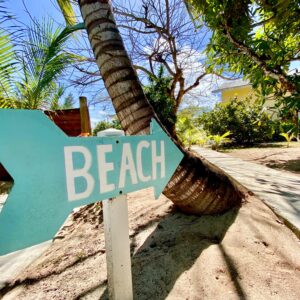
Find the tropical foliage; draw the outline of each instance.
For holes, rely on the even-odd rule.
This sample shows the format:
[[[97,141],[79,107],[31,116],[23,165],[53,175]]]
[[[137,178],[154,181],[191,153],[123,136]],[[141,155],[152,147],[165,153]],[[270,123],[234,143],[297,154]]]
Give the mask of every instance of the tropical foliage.
[[[184,146],[189,148],[193,145],[198,145],[202,146],[207,143],[208,137],[206,133],[200,125],[199,127],[199,123],[197,120],[201,114],[206,110],[202,108],[195,106],[188,106],[178,112],[177,120],[176,125],[176,132],[179,140]]]
[[[295,72],[290,73],[289,69],[293,61],[299,61],[300,37],[299,29],[300,25],[300,9],[298,0],[284,1],[280,0],[268,1],[255,1],[249,0],[241,1],[227,0],[229,1],[215,0],[208,1],[202,0],[190,0],[186,2],[193,7],[194,12],[200,13],[199,21],[209,26],[213,33],[206,50],[210,64],[210,68],[221,74],[225,69],[243,75],[250,80],[254,87],[259,87],[263,94],[275,93],[285,104],[286,108],[300,109],[300,84],[299,73]]]
[[[184,146],[189,148],[193,145],[204,145],[207,141],[207,137],[205,132],[199,128],[198,128],[193,124],[192,120],[188,118],[185,116],[179,116],[177,120],[176,126],[176,130],[178,137],[180,141]]]
[[[77,58],[74,54],[68,53],[64,51],[65,46],[68,39],[73,32],[83,28],[82,24],[74,26],[68,26],[64,28],[54,28],[53,22],[49,21],[40,23],[34,21],[31,28],[27,29],[27,36],[20,49],[14,48],[8,36],[1,33],[0,42],[0,68],[1,78],[4,78],[0,91],[0,107],[36,109],[54,108],[57,107],[60,98],[64,92],[64,87],[59,82],[60,77],[66,70]]]
[[[164,75],[164,68],[161,66],[159,69],[158,73],[156,77],[150,76],[148,79],[150,84],[144,87],[145,94],[150,103],[154,109],[160,120],[168,130],[172,133],[174,132],[174,127],[176,122],[175,103],[174,99],[169,96],[169,91],[171,87],[172,82],[172,78]]]
[[[287,147],[289,147],[292,140],[295,139],[296,139],[296,137],[293,132],[289,131],[290,132],[284,132],[279,134],[283,137],[284,137],[287,143]]]
[[[74,10],[72,4],[70,0],[58,0],[56,1],[63,15],[67,25],[69,26],[73,26],[77,23],[75,11]]]
[[[12,44],[10,39],[8,35],[3,32],[5,31],[0,31],[0,79],[1,77],[0,84],[0,108],[6,107],[10,106],[8,102],[3,100],[8,99],[11,93],[12,89],[12,78],[14,74],[16,69],[14,64],[15,56]]]
[[[66,109],[70,109],[74,108],[75,102],[76,102],[72,94],[73,93],[69,93],[64,99],[62,103],[60,97],[58,97],[54,98],[51,102],[51,106],[50,109],[53,110]],[[63,92],[65,91],[63,90],[62,90]]]
[[[210,135],[209,138],[212,144],[212,149],[215,150],[219,150],[221,146],[225,144],[230,142],[230,138],[227,137],[231,135],[231,133],[232,132],[228,131],[221,135],[217,134],[218,135]]]
[[[241,145],[249,145],[256,143],[270,141],[274,133],[274,122],[271,120],[269,115],[264,111],[261,103],[257,102],[251,103],[251,99],[243,100],[234,99],[226,103],[219,103],[211,112],[203,113],[198,119],[199,122],[210,135],[218,135],[222,136],[225,132],[230,132],[232,137],[232,142]]]

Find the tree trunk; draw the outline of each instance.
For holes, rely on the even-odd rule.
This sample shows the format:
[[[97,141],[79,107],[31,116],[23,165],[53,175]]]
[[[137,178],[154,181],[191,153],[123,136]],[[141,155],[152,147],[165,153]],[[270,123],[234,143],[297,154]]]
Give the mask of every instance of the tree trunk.
[[[109,0],[79,0],[80,9],[85,23],[92,48],[103,79],[123,129],[129,135],[149,134],[149,126],[151,118],[157,118],[151,106],[145,96],[136,73],[133,68],[116,25]],[[244,194],[235,182],[221,170],[205,161],[182,149],[185,155],[183,160],[165,189],[164,194],[178,206],[184,212],[196,214],[213,214],[223,212],[239,204],[243,198]]]

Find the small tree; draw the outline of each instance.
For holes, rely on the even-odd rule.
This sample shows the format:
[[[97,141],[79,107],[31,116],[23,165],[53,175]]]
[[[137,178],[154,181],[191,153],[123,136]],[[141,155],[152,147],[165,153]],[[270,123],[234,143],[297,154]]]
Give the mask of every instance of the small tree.
[[[64,101],[61,107],[63,109],[70,109],[74,107],[75,101],[75,100],[72,93],[69,93],[67,97],[65,97]]]
[[[231,140],[227,137],[232,134],[230,132],[229,130],[222,135],[210,135],[209,138],[212,142],[212,149],[218,151],[223,144],[231,142],[229,141]]]
[[[280,133],[280,136],[284,137],[287,143],[287,147],[289,147],[292,140],[297,138],[296,137],[294,134],[295,133],[293,133],[289,131],[290,132]]]
[[[174,136],[175,132],[174,133],[176,120],[175,104],[174,100],[169,95],[169,91],[171,87],[172,78],[164,75],[164,67],[160,66],[157,76],[149,76],[149,80],[150,84],[144,87],[145,94],[155,111],[161,121],[171,134]]]

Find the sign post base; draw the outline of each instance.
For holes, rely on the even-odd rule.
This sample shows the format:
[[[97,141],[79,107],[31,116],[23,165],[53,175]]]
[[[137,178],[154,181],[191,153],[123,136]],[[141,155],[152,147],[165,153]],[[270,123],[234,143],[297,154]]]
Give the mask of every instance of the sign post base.
[[[126,194],[121,196],[103,201],[103,212],[105,236],[107,271],[108,283],[109,299],[114,300],[133,300],[132,283],[131,263],[130,252],[129,228],[128,226],[128,211]]]
[[[112,198],[103,201],[103,214],[105,237],[106,256],[109,300],[133,300],[132,280],[129,233],[128,216],[127,195],[122,195]],[[124,131],[112,129],[108,129],[97,133],[96,135],[106,137],[111,136],[115,137],[118,136],[124,136]]]

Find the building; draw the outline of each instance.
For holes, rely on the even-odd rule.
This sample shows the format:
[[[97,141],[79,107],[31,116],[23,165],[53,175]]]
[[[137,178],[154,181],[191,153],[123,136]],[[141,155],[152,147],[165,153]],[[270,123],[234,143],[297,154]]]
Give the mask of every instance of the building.
[[[258,91],[254,90],[251,85],[249,81],[241,79],[239,79],[235,80],[227,81],[220,85],[218,89],[212,92],[216,93],[220,93],[221,95],[221,103],[225,103],[232,99],[249,100],[252,102],[259,97],[259,95]],[[271,99],[265,99],[264,106],[265,107],[267,112],[273,117],[277,115],[276,113],[276,109],[274,109],[275,101],[275,99],[271,97]]]

